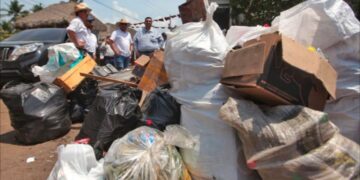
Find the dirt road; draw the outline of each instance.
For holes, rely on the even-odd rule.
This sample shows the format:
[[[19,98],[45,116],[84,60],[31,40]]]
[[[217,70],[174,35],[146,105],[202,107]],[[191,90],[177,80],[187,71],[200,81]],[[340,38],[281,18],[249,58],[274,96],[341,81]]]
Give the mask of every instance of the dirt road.
[[[51,170],[57,159],[56,149],[59,145],[68,143],[72,142],[74,138],[80,130],[81,124],[77,124],[73,125],[71,131],[65,136],[61,138],[51,141],[36,145],[29,146],[25,146],[17,143],[14,136],[14,133],[9,116],[8,110],[0,99],[0,180],[43,180],[47,178]],[[35,161],[31,163],[26,163],[26,159],[30,157],[35,157]]]

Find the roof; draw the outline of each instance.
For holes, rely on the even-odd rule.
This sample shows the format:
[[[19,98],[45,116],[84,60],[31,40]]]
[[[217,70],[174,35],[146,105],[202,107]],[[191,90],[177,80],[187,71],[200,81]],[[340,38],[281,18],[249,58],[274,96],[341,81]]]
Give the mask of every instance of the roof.
[[[75,4],[77,3],[71,2],[61,2],[61,3],[49,5],[49,6],[41,10],[34,13],[32,13],[24,17],[17,19],[15,23],[15,27],[19,29],[37,28],[44,27],[67,27],[70,21],[74,18],[75,18],[75,14],[73,13]],[[101,31],[106,31],[106,26],[98,19],[94,16],[95,17],[94,26],[94,30]]]

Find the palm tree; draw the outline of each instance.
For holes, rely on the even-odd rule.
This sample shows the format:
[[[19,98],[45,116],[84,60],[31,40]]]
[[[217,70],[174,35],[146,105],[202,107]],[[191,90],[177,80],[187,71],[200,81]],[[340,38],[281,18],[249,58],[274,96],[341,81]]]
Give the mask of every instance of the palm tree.
[[[36,12],[43,9],[43,4],[41,3],[37,4],[36,4],[32,7],[31,11],[33,12]]]
[[[30,13],[24,9],[23,11],[24,5],[19,3],[18,0],[13,0],[8,4],[7,5],[7,9],[2,9],[0,10],[7,13],[4,15],[11,16],[11,21],[15,21],[16,19],[16,18],[25,16]]]

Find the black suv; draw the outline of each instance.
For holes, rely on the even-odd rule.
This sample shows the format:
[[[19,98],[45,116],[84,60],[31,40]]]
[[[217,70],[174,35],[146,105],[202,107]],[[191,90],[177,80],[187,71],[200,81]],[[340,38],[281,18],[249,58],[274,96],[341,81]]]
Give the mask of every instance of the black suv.
[[[64,43],[67,41],[67,33],[65,28],[39,28],[37,29],[30,29],[19,32],[8,38],[0,42],[0,85],[12,80],[31,81],[38,81],[38,78],[33,75],[30,68],[34,65],[38,65],[41,66],[46,64],[48,60],[47,54],[47,49],[49,46]]]

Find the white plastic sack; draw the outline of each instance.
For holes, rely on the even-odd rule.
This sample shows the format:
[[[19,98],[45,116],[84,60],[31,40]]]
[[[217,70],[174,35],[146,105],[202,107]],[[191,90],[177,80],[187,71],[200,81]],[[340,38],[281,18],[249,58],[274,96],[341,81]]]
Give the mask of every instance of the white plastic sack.
[[[39,67],[41,66],[36,66],[32,67],[32,71],[35,76],[39,76],[42,82],[52,83],[57,76],[67,71],[70,68],[68,64],[76,60],[81,57],[80,51],[77,49],[73,43],[62,43],[64,44],[59,44],[52,46],[51,45],[48,49],[48,61],[46,65]],[[61,68],[64,67],[66,68]]]
[[[81,144],[70,144],[66,145],[60,145],[57,150],[58,152],[58,159],[47,180],[105,180],[103,165],[103,160],[97,161],[95,155],[93,148],[89,145]]]
[[[218,103],[222,103],[226,96],[219,83],[224,65],[223,61],[229,47],[223,34],[218,25],[212,20],[212,16],[217,7],[216,3],[212,3],[207,9],[207,20],[203,22],[189,23],[183,25],[179,27],[173,32],[168,34],[168,38],[165,50],[165,67],[168,74],[170,84],[172,88],[170,92],[178,101],[181,104],[204,103],[209,103],[210,101]]]
[[[190,149],[181,149],[182,156],[193,179],[216,179],[237,180],[258,179],[256,172],[249,170],[246,165],[245,159],[242,153],[241,147],[236,138],[236,133],[234,129],[223,122],[219,117],[218,113],[221,105],[213,105],[206,107],[193,107],[181,106],[181,124],[188,129],[191,133],[200,137],[200,149],[197,151]]]
[[[179,27],[173,32],[168,34],[168,38],[165,50],[165,59],[164,63],[171,85],[170,94],[182,105],[181,110],[181,124],[193,134],[200,137],[200,149],[198,153],[192,150],[182,150],[181,153],[193,179],[224,179],[228,180],[251,179],[246,170],[241,170],[238,161],[238,147],[236,135],[231,127],[227,125],[219,119],[218,112],[223,102],[225,102],[228,96],[224,91],[223,86],[219,83],[224,65],[224,58],[229,50],[229,46],[222,32],[217,24],[212,20],[213,14],[218,4],[212,3],[209,7],[207,1],[205,1],[207,8],[207,18],[205,22],[188,23]]]
[[[272,24],[279,27],[279,31],[283,34],[296,40],[306,46],[310,45],[321,49],[325,56],[338,73],[336,96],[336,100],[329,101],[324,109],[329,115],[330,120],[338,126],[342,134],[360,144],[360,103],[359,103],[360,89],[360,23],[356,18],[351,8],[342,0],[308,0],[282,13]]]
[[[356,18],[350,6],[342,0],[308,0],[293,7],[288,10],[281,12],[278,21],[278,25],[275,20],[271,25],[279,26],[279,32],[307,46],[311,45],[315,47],[323,50],[359,32],[360,32],[360,23]]]
[[[347,137],[360,144],[360,33],[357,33],[349,38],[334,45],[327,49],[323,51],[333,66],[336,70],[338,74],[337,85],[337,89],[336,94],[337,98],[336,100],[330,101],[326,104],[325,110],[329,115],[332,122],[338,126],[342,134]]]
[[[230,47],[239,46],[243,46],[245,42],[249,41],[250,40],[255,39],[259,37],[264,34],[272,33],[277,31],[279,29],[275,26],[270,27],[256,26],[251,26],[253,27],[245,26],[231,26],[228,32],[227,31],[226,39],[230,46]]]

